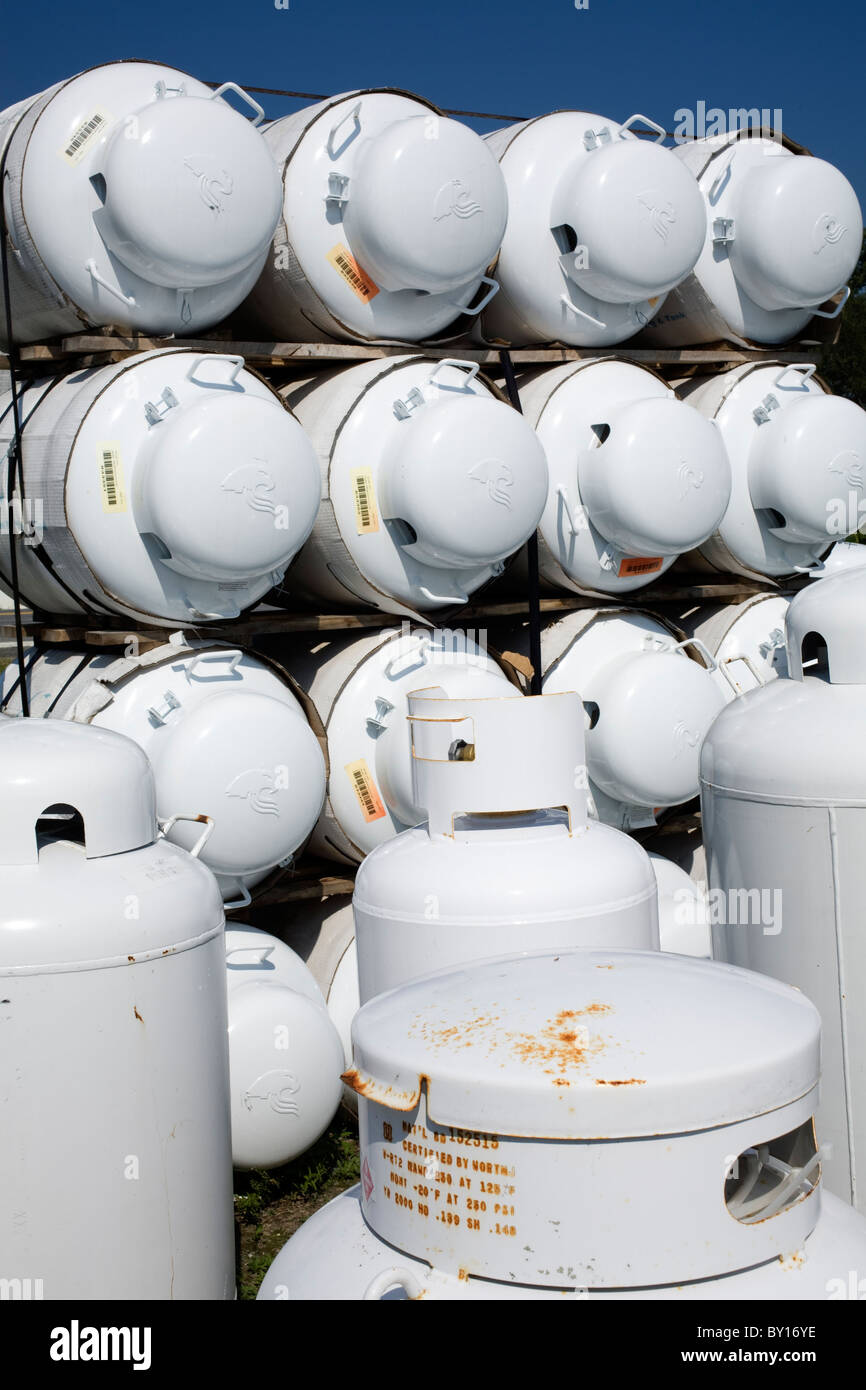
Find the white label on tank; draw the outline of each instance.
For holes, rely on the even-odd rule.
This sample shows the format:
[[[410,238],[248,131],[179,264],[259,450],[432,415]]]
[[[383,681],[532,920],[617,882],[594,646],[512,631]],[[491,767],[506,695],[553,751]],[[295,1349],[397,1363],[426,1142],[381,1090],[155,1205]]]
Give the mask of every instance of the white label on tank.
[[[99,446],[99,464],[103,506],[103,510],[110,513],[127,512],[127,501],[124,484],[119,443],[105,442]]]
[[[114,121],[114,117],[103,108],[96,108],[86,120],[82,122],[65,145],[60,151],[61,156],[69,163],[73,165],[78,163],[91,143],[102,135]]]
[[[360,535],[379,531],[379,523],[372,472],[370,469],[356,468],[351,471],[351,477],[356,519],[356,531]]]

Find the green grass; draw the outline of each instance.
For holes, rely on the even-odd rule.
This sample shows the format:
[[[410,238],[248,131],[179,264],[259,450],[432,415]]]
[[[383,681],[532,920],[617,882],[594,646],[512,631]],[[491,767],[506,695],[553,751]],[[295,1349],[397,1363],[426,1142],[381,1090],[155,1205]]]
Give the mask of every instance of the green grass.
[[[279,1169],[235,1173],[235,1216],[239,1237],[238,1297],[245,1300],[254,1299],[263,1278],[275,1256],[293,1233],[322,1206],[359,1180],[360,1163],[357,1127],[349,1115],[341,1109],[326,1132],[314,1146],[299,1158]]]

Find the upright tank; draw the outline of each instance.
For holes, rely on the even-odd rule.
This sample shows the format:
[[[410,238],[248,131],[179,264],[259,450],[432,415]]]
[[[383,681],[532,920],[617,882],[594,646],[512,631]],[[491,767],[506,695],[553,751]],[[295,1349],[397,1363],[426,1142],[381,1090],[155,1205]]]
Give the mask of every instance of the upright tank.
[[[314,1215],[278,1254],[258,1294],[263,1299],[584,1300],[788,1300],[825,1298],[831,1277],[844,1278],[866,1258],[866,1220],[823,1192],[813,1122],[819,1075],[820,1024],[816,1010],[802,994],[747,971],[658,953],[603,950],[550,951],[465,965],[406,985],[366,1004],[353,1025],[354,1066],[347,1076],[359,1095],[361,1182]]]
[[[497,254],[505,229],[508,196],[495,158],[478,135],[422,98],[398,90],[370,89],[342,94],[271,123],[263,133],[282,174],[283,204],[271,254],[240,314],[257,335],[282,340],[338,339],[413,342],[436,336],[467,314],[474,315],[497,292],[498,284],[485,273]]]
[[[108,323],[146,332],[191,336],[225,318],[249,292],[263,267],[280,210],[280,181],[276,165],[258,127],[264,110],[232,81],[214,90],[172,66],[129,60],[93,67],[0,113],[0,152],[5,158],[10,291],[15,339],[23,344]],[[254,119],[239,114],[223,97],[229,90],[242,100]],[[0,287],[0,336],[6,334]]]
[[[792,599],[787,618],[788,676],[741,697],[723,711],[704,742],[701,765],[701,794],[715,955],[795,985],[819,1007],[823,1025],[823,1069],[818,1131],[831,1148],[825,1165],[828,1188],[866,1210],[866,963],[862,919],[866,890],[866,739],[866,571],[854,570],[811,584]]]
[[[234,1295],[234,1245],[223,909],[215,878],[191,855],[158,837],[152,774],[146,756],[134,743],[112,732],[52,721],[0,720],[0,1028],[0,1108],[4,1121],[0,1151],[0,1278],[39,1277],[46,1300],[230,1300]]]
[[[543,448],[531,427],[478,372],[476,362],[401,356],[328,372],[284,388],[283,395],[314,442],[321,467],[321,505],[313,533],[287,575],[282,601],[293,607],[297,595],[344,606],[367,606],[402,615],[455,609],[503,569],[506,561],[531,536],[544,508],[548,476]]]
[[[162,349],[135,355],[119,363],[33,384],[20,395],[24,506],[33,505],[35,537],[16,537],[20,591],[33,607],[56,614],[112,614],[166,626],[233,618],[259,601],[281,577],[312,528],[318,506],[318,471],[311,443],[278,395],[237,356]],[[10,396],[0,398],[0,447],[7,455],[15,439]],[[11,588],[8,527],[0,529],[0,583]],[[1,506],[6,510],[7,468],[3,466]]]
[[[175,633],[169,641],[140,653],[133,638],[127,655],[68,652],[67,648],[46,648],[30,653],[26,662],[30,715],[112,729],[133,739],[146,752],[153,768],[158,813],[165,821],[177,807],[205,812],[214,820],[214,830],[200,856],[217,877],[227,910],[248,905],[253,890],[281,866],[287,866],[307,842],[322,809],[326,783],[325,734],[313,708],[289,676],[277,664],[245,650]],[[13,662],[2,675],[2,709],[20,713],[21,695],[17,663]],[[196,834],[182,821],[167,832],[173,841],[189,849]]]
[[[576,694],[501,699],[449,698],[435,687],[409,695],[415,799],[427,812],[427,823],[406,831],[368,856],[358,871],[353,899],[361,1002],[434,970],[516,950],[605,946],[647,950],[658,949],[657,885],[650,862],[637,842],[588,818],[581,703]]]
[[[520,400],[527,419],[536,429],[548,461],[549,487],[539,526],[539,567],[541,578],[552,587],[607,596],[635,592],[668,570],[680,554],[705,541],[720,523],[730,500],[731,473],[720,431],[677,398],[671,387],[650,369],[616,358],[584,360],[524,373],[519,379]]]
[[[665,295],[693,269],[703,243],[707,219],[702,199],[690,172],[679,164],[672,152],[635,136],[633,128],[651,127],[662,140],[665,130],[643,116],[635,114],[622,123],[581,111],[559,111],[502,129],[484,138],[499,160],[509,197],[508,223],[495,271],[501,290],[479,317],[478,335],[490,342],[520,344],[554,341],[577,346],[605,346],[625,341],[647,323]]]
[[[798,151],[777,132],[776,140],[744,128],[677,145],[673,152],[694,175],[706,207],[706,237],[693,273],[671,292],[655,313],[643,339],[664,348],[727,340],[746,345],[784,342],[801,332],[813,316],[836,317],[842,306],[820,307],[845,286],[860,254],[863,220],[856,194],[847,179],[831,164]]]

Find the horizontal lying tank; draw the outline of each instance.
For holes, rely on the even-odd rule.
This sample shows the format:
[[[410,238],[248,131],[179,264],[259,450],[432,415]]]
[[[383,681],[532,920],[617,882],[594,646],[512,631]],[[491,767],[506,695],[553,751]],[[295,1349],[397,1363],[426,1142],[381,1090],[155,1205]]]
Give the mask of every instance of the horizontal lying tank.
[[[216,876],[228,909],[248,905],[251,891],[281,865],[286,865],[308,840],[322,808],[326,786],[325,735],[315,711],[285,671],[275,663],[244,650],[177,634],[169,642],[140,654],[132,637],[129,654],[68,652],[67,647],[32,651],[26,661],[30,714],[111,729],[130,737],[147,753],[154,772],[158,814],[165,820],[178,808],[203,812],[214,819],[214,831],[202,852],[202,859]],[[7,713],[21,713],[21,696],[18,665],[13,662],[2,676],[2,707]],[[197,834],[183,822],[169,830],[171,840],[189,849]]]
[[[866,745],[862,736],[866,711],[866,570],[856,569],[812,584],[793,598],[787,616],[788,677],[741,697],[722,713],[705,741],[701,764],[701,795],[710,891],[724,909],[714,914],[714,954],[795,985],[819,1007],[823,1023],[823,1067],[818,1128],[831,1147],[825,1168],[828,1188],[866,1210],[866,1081],[861,1063],[866,1045],[866,966],[863,955],[862,911],[866,893]]]
[[[523,1299],[795,1299],[826,1297],[829,1277],[861,1266],[866,1250],[866,1220],[822,1192],[813,1124],[820,1068],[820,1027],[817,1011],[802,994],[750,972],[653,952],[559,950],[476,963],[408,984],[365,1005],[353,1024],[354,1066],[347,1076],[360,1096],[361,1183],[312,1217],[278,1254],[259,1292],[259,1299]]]
[[[784,578],[815,565],[834,542],[855,531],[866,505],[866,479],[862,463],[866,455],[866,411],[849,399],[832,395],[814,374],[814,364],[757,363],[738,367],[712,378],[698,378],[679,384],[680,396],[718,426],[730,461],[732,485],[729,505],[715,533],[699,545],[697,559],[717,570],[757,577]]]
[[[712,959],[712,940],[704,885],[699,885],[673,859],[649,850],[649,857],[657,880],[658,892],[660,949],[665,952],[687,955],[707,959]]]
[[[342,1042],[346,1067],[351,1063],[351,1022],[360,1005],[357,972],[357,958],[351,896],[341,893],[319,901],[303,901],[293,904],[281,927],[292,949],[305,963],[327,1003],[328,1013]],[[354,1091],[349,1093],[357,1109]]]
[[[717,662],[698,638],[686,638],[670,623],[652,613],[634,609],[581,609],[550,622],[541,633],[542,687],[545,695],[577,690],[584,704],[578,715],[585,727],[587,771],[591,813],[606,823],[627,830],[653,826],[658,812],[697,797],[700,746],[711,724],[724,705],[726,696],[716,683]],[[525,627],[510,635],[508,644],[528,654],[529,636]]]
[[[427,823],[408,830],[370,854],[358,870],[353,898],[361,1003],[410,980],[464,962],[518,950],[601,946],[651,950],[658,948],[657,882],[645,852],[630,838],[588,819],[583,729],[579,696],[572,694],[492,699],[450,698],[436,687],[409,695],[415,799],[427,812]]]
[[[425,817],[414,798],[407,701],[409,692],[432,683],[440,684],[452,697],[492,698],[515,693],[521,688],[514,668],[486,646],[486,633],[446,629],[411,629],[407,622],[400,631],[388,630],[358,638],[351,634],[274,644],[273,649],[307,694],[326,731],[330,768],[326,803],[310,844],[312,853],[356,863],[377,846]]]
[[[722,693],[729,699],[787,674],[787,666],[784,625],[790,599],[787,595],[770,593],[755,595],[738,603],[694,606],[677,615],[677,623],[691,638],[699,639],[718,663],[712,674]]]
[[[0,151],[5,159],[10,290],[15,339],[23,344],[107,323],[155,333],[192,335],[222,319],[238,305],[259,277],[279,215],[280,183],[276,164],[257,127],[265,115],[261,107],[232,81],[214,90],[172,66],[127,60],[93,67],[0,113]],[[242,99],[254,119],[239,114],[223,97],[229,90]],[[0,335],[6,333],[0,288]]]
[[[369,89],[342,94],[271,123],[263,134],[282,173],[283,209],[271,252],[257,284],[241,312],[246,323],[260,334],[282,340],[335,339],[417,341],[439,334],[466,313],[475,314],[498,288],[485,272],[499,249],[506,223],[507,194],[497,162],[480,137],[421,98],[399,90]]]
[[[279,939],[253,927],[235,926],[226,931],[226,970],[231,1091],[233,1165],[240,1169],[276,1168],[305,1152],[326,1129],[340,1101],[343,1045],[329,1016],[321,991],[300,957]]]
[[[855,567],[866,565],[866,545],[861,541],[838,541],[824,558],[816,563],[809,573],[811,578],[818,579]],[[862,523],[857,529],[862,531],[866,530],[866,524]]]
[[[504,569],[505,562],[531,535],[541,515],[547,491],[547,470],[542,446],[531,427],[478,372],[477,362],[398,357],[319,374],[310,381],[285,387],[282,394],[315,444],[322,473],[322,503],[313,533],[286,578],[285,590],[275,600],[292,605],[296,596],[408,615],[454,609]]]
[[[17,499],[31,532],[16,538],[20,591],[32,606],[55,614],[114,614],[164,625],[232,618],[264,597],[310,533],[318,506],[318,471],[311,443],[275,391],[234,356],[157,349],[115,364],[30,385],[20,395],[24,497]],[[15,436],[10,396],[0,397],[0,448],[7,453]],[[0,529],[0,582],[11,588],[8,526]],[[3,467],[0,505],[6,511],[7,468]]]
[[[0,1152],[0,1279],[35,1278],[46,1300],[158,1300],[231,1299],[234,1295],[234,1245],[222,902],[213,876],[195,857],[210,827],[200,824],[192,855],[158,837],[152,774],[146,757],[133,742],[110,731],[50,721],[1,719],[0,724],[0,1023],[0,1104],[5,1132]]]
[[[582,111],[558,111],[493,132],[484,138],[500,162],[509,197],[508,223],[495,271],[501,289],[479,318],[480,335],[487,341],[520,344],[553,341],[579,346],[605,346],[625,341],[649,321],[661,298],[690,272],[701,252],[707,217],[694,179],[670,151],[635,136],[633,128],[649,126],[663,140],[664,129],[638,114],[621,123]]]
[[[523,373],[519,379],[520,400],[527,419],[535,427],[547,457],[549,477],[547,500],[539,525],[539,567],[541,578],[552,586],[580,593],[621,594],[639,589],[670,568],[677,556],[706,540],[720,523],[730,498],[730,469],[718,430],[680,400],[655,371],[610,357]]]
[[[793,150],[778,131],[776,139],[760,136],[746,128],[677,145],[673,152],[696,178],[707,209],[705,241],[693,272],[658,309],[643,337],[648,343],[669,347],[727,340],[743,344],[784,342],[801,332],[813,316],[834,317],[841,310],[820,307],[845,286],[860,254],[863,219],[854,189],[838,169],[823,160]]]

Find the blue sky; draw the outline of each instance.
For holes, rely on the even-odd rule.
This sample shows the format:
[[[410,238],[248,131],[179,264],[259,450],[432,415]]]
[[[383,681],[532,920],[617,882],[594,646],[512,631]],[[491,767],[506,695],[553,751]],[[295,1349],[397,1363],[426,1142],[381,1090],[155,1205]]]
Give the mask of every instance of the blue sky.
[[[861,101],[866,31],[864,0],[784,0],[773,7],[746,0],[696,6],[673,0],[588,0],[588,8],[576,10],[574,0],[415,0],[365,0],[289,0],[289,8],[279,10],[273,1],[167,0],[83,7],[45,0],[38,5],[7,4],[0,67],[0,105],[4,106],[95,63],[126,57],[154,58],[183,68],[199,77],[328,94],[360,86],[396,85],[418,92],[441,105],[529,116],[560,107],[576,107],[620,120],[639,110],[672,129],[675,111],[704,101],[708,107],[782,109],[786,132],[845,171],[866,210],[866,144]],[[268,116],[276,116],[305,103],[264,98]]]

